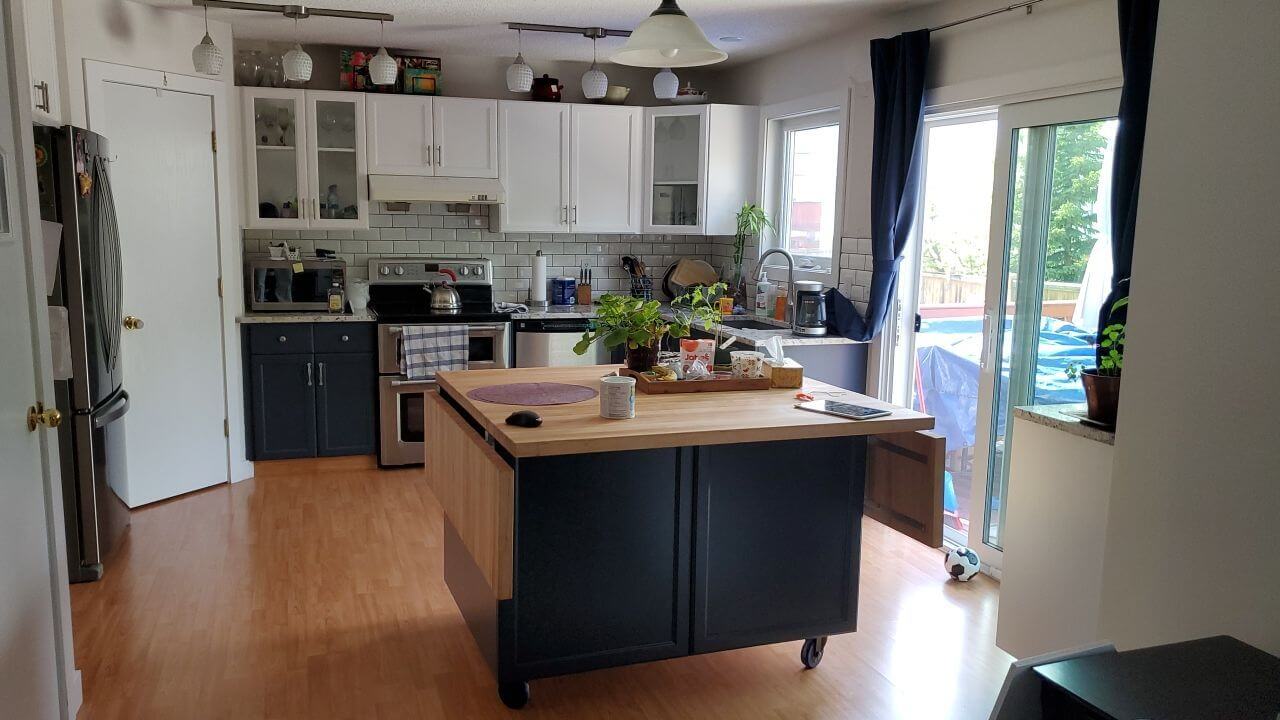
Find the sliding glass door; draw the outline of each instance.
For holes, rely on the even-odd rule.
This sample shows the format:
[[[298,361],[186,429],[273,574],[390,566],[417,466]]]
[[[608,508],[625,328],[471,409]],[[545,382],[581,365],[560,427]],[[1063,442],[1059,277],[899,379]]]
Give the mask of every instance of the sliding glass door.
[[[1115,131],[1119,91],[1105,91],[1004,106],[998,112],[987,276],[979,366],[976,436],[967,541],[993,568],[1001,565],[1009,481],[1009,458],[1013,443],[1012,408],[1029,405],[1084,402],[1080,382],[1067,378],[1066,368],[1073,363],[1091,366],[1097,311],[1109,287],[1111,273],[1109,227],[1111,149]]]

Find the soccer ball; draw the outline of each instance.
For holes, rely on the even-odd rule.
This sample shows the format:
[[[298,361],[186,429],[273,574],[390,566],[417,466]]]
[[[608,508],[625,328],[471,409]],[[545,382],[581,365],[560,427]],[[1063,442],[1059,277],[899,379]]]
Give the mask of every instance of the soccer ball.
[[[965,582],[969,580],[980,571],[981,563],[978,555],[972,550],[966,547],[959,547],[949,551],[945,557],[944,566],[954,580]]]

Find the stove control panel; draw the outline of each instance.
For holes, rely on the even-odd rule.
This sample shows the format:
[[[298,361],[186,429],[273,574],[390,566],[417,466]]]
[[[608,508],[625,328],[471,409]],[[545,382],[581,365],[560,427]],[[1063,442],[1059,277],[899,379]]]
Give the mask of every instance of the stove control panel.
[[[450,284],[492,286],[492,262],[486,258],[448,258],[414,257],[395,258],[381,257],[369,260],[369,275],[371,284],[433,284],[446,281]]]

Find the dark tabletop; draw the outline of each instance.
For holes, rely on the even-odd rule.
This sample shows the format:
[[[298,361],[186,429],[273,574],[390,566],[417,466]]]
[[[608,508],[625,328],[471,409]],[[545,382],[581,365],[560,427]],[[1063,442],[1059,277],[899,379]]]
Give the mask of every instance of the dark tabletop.
[[[1229,636],[1219,636],[1185,642],[1116,653],[1101,654],[1039,666],[1034,669],[1041,677],[1104,716],[1126,720],[1150,719],[1155,720],[1280,720],[1280,659]]]

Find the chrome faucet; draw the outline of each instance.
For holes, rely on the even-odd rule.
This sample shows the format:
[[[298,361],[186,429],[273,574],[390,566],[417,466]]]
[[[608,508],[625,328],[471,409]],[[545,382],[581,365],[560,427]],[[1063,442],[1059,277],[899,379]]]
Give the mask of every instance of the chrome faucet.
[[[767,250],[760,256],[754,277],[758,278],[766,258],[775,253],[780,254],[786,258],[788,264],[787,287],[787,297],[784,315],[784,321],[793,322],[793,307],[792,298],[794,291],[794,269],[795,265],[793,256],[786,250],[781,248],[772,248]],[[770,308],[770,315],[773,309]]]

